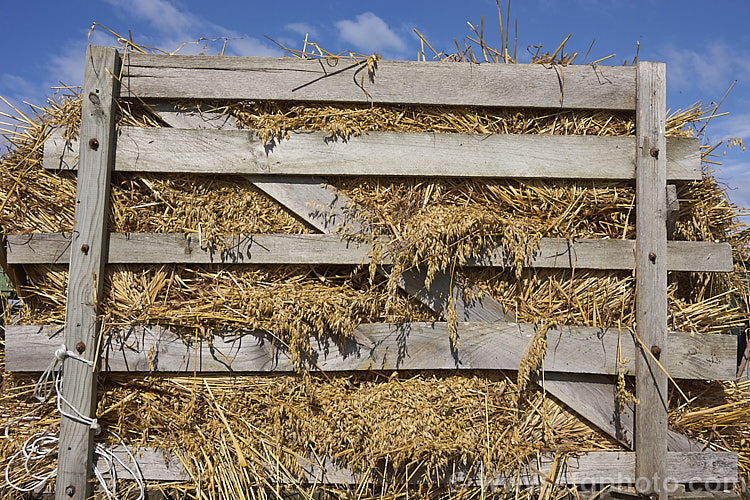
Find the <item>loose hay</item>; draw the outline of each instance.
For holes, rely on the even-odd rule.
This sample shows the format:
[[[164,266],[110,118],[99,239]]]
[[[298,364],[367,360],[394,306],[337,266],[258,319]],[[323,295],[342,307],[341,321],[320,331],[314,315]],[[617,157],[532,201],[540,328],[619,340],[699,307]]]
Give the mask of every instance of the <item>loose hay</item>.
[[[526,394],[523,405],[518,407],[519,392],[513,381],[499,372],[449,376],[424,373],[413,376],[366,374],[303,378],[286,376],[196,378],[191,377],[135,379],[131,377],[105,376],[100,386],[99,415],[101,424],[121,435],[129,444],[174,449],[194,477],[204,476],[203,487],[209,498],[220,498],[223,492],[269,487],[269,468],[277,467],[289,482],[297,483],[300,471],[298,458],[330,456],[354,472],[368,475],[387,464],[397,486],[408,470],[424,469],[423,484],[411,486],[427,494],[441,491],[433,481],[451,471],[455,462],[471,465],[481,459],[488,470],[514,477],[519,458],[550,450],[575,453],[583,449],[614,450],[618,445],[587,425],[557,403],[536,391]],[[34,429],[20,427],[13,442],[1,441],[5,457]],[[46,421],[54,420],[53,404],[37,405],[30,412]],[[226,463],[246,462],[245,473],[232,478],[224,476]],[[379,497],[375,491],[364,497]]]
[[[360,268],[281,266],[110,266],[102,302],[104,330],[134,324],[171,326],[188,339],[230,334],[239,327],[268,330],[286,344],[298,367],[312,337],[348,338],[360,322],[437,320],[436,315],[395,290],[399,270],[421,267],[429,276],[457,267],[486,247],[504,246],[512,256],[514,269],[465,271],[468,281],[500,302],[523,323],[633,327],[635,286],[632,273],[522,269],[541,237],[584,238],[635,238],[634,191],[632,183],[561,182],[472,179],[406,179],[342,177],[327,180],[358,206],[358,217],[389,241],[374,256],[389,254],[397,265],[390,281]],[[281,490],[269,482],[269,466],[294,484],[298,481],[298,456],[331,456],[341,465],[365,475],[385,467],[395,471],[390,484],[351,486],[360,498],[408,496],[409,470],[426,472],[416,490],[423,496],[471,497],[477,490],[446,491],[428,483],[430,477],[447,471],[455,462],[513,474],[528,457],[547,450],[561,455],[620,447],[536,389],[525,389],[543,341],[541,334],[527,358],[523,377],[503,373],[314,375],[192,378],[104,376],[100,384],[98,419],[134,446],[160,447],[178,453],[195,481],[175,487],[201,498],[221,498],[243,490],[274,497]],[[264,141],[283,140],[291,129],[322,130],[334,136],[347,137],[370,131],[614,135],[634,134],[633,113],[407,106],[349,106],[268,102],[201,104],[202,111],[232,115],[240,126],[257,129]],[[115,174],[112,181],[110,231],[200,233],[208,246],[225,234],[298,233],[313,232],[240,176]],[[75,175],[45,171],[41,166],[44,139],[55,126],[72,138],[80,121],[80,96],[73,94],[33,109],[34,116],[20,114],[20,128],[5,134],[11,149],[0,157],[0,219],[4,234],[72,231]],[[671,425],[690,436],[738,452],[744,476],[750,471],[750,398],[746,383],[680,384],[692,399],[688,405],[672,397]],[[747,281],[739,269],[735,274],[669,273],[669,326],[674,330],[719,334],[746,325],[748,310],[731,297],[748,297]],[[674,238],[695,241],[731,241],[738,261],[744,261],[746,235],[736,221],[737,212],[707,168],[702,181],[679,185],[680,211]],[[14,441],[0,440],[0,468],[25,438],[42,427],[56,433],[57,416],[51,404],[31,403],[24,378],[3,372],[2,422],[16,422]],[[27,323],[63,323],[67,274],[65,266],[24,266],[26,282],[18,291],[26,300],[19,319]],[[696,124],[716,115],[716,108],[697,105],[670,115],[666,129],[669,136],[692,136]],[[139,101],[120,100],[120,126],[166,126]],[[535,62],[571,62],[576,55],[558,52],[535,55]],[[491,49],[479,43],[485,58],[508,61],[507,51]],[[474,59],[473,51],[460,51],[452,60]]]

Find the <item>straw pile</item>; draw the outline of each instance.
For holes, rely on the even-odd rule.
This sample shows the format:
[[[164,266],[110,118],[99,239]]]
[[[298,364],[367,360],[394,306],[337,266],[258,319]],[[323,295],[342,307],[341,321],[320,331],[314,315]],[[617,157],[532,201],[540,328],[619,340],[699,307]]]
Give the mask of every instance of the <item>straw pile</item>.
[[[309,337],[348,338],[362,322],[444,320],[398,291],[394,285],[400,271],[419,266],[431,275],[460,265],[484,248],[503,245],[514,258],[513,269],[464,271],[467,281],[502,303],[524,323],[633,327],[635,283],[632,273],[522,269],[541,237],[586,238],[634,238],[634,188],[631,183],[557,182],[504,180],[331,178],[327,181],[353,200],[359,218],[388,241],[374,256],[387,252],[396,260],[390,280],[363,268],[280,266],[109,266],[102,303],[104,334],[121,325],[166,325],[190,339],[232,334],[238,326],[271,331],[298,361],[310,348]],[[510,474],[537,452],[574,453],[602,449],[619,449],[619,445],[525,382],[527,377],[501,373],[321,375],[302,373],[292,376],[132,378],[107,375],[101,379],[98,415],[103,426],[115,430],[130,445],[164,448],[178,454],[195,481],[172,487],[202,498],[217,498],[241,491],[249,498],[277,497],[281,490],[269,483],[269,473],[280,474],[293,485],[298,481],[298,457],[330,456],[349,469],[365,473],[385,467],[396,471],[392,480],[374,487],[364,483],[352,488],[363,498],[406,496],[417,487],[422,495],[468,498],[478,494],[476,490],[444,491],[427,480],[448,471],[455,462]],[[621,135],[634,133],[634,116],[628,113],[393,106],[292,105],[272,102],[202,104],[202,110],[232,115],[240,126],[257,129],[265,140],[283,140],[290,129],[321,130],[346,137],[369,131]],[[109,231],[200,233],[208,246],[225,234],[313,232],[243,178],[188,175],[115,174],[112,183]],[[4,134],[12,146],[0,159],[0,220],[4,234],[71,231],[73,225],[74,175],[44,171],[41,164],[44,139],[55,126],[73,138],[80,120],[80,97],[74,93],[17,116],[17,128]],[[670,273],[669,327],[676,330],[715,333],[745,326],[747,286],[740,270],[732,274]],[[726,383],[682,387],[691,399],[688,404],[675,395],[670,422],[678,429],[720,447],[740,451],[743,474],[750,472],[748,387]],[[737,211],[706,167],[702,181],[679,186],[680,212],[674,239],[731,241],[742,262],[745,239],[736,220]],[[0,468],[24,439],[42,427],[56,433],[54,404],[31,403],[29,379],[4,372],[0,411],[6,424],[24,416],[35,418],[14,424],[14,441],[0,440]],[[64,317],[66,266],[25,266],[18,292],[24,301],[19,320],[25,323],[61,323]],[[667,128],[670,136],[689,136],[716,114],[716,106],[696,106],[670,115]],[[120,125],[157,127],[166,125],[139,101],[120,101]],[[506,49],[491,49],[480,39],[475,48],[495,62],[515,62]],[[576,55],[558,51],[535,55],[535,62],[571,63]],[[408,479],[418,469],[425,474],[422,484],[409,486]],[[473,59],[472,50],[462,50],[444,60]],[[341,228],[342,237],[365,238]],[[704,148],[705,159],[710,163],[713,149]]]

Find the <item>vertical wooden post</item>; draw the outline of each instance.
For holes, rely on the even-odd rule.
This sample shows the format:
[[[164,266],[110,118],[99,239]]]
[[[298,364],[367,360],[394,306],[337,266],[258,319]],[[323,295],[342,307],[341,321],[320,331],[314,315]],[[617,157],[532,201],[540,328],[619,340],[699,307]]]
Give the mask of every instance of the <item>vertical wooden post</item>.
[[[85,359],[92,360],[96,357],[96,340],[99,329],[97,318],[97,301],[103,289],[107,234],[106,227],[109,196],[110,175],[114,162],[115,99],[119,94],[118,76],[120,67],[120,57],[115,49],[93,46],[89,46],[86,57],[81,119],[79,164],[76,193],[75,220],[70,260],[66,311],[65,340],[68,350],[80,352]],[[91,468],[94,431],[88,426],[63,416],[61,420],[56,491],[57,500],[84,499],[89,497],[88,479]],[[67,401],[83,415],[95,417],[96,399],[96,373],[89,365],[69,358],[64,361],[62,392]],[[62,408],[72,413],[63,402]]]
[[[653,358],[658,358],[663,367],[667,364],[667,265],[666,245],[667,241],[666,220],[666,146],[665,129],[666,107],[666,68],[664,63],[640,62],[637,69],[637,97],[636,120],[637,141],[636,162],[636,310],[637,334],[644,344],[636,356],[636,395],[639,401],[635,418],[636,490],[641,494],[667,499],[666,477],[667,471],[667,377]]]

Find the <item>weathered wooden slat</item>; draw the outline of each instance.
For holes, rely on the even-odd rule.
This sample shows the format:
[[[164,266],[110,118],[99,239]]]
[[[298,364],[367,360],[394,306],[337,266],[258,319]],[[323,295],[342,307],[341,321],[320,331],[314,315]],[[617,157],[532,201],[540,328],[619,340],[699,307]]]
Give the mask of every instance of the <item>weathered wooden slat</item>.
[[[127,54],[124,59],[122,95],[142,98],[270,100],[369,103],[388,103],[549,108],[605,109],[635,110],[635,69],[631,67],[479,64],[462,63],[379,61],[373,75],[369,75],[365,65],[343,60],[303,60],[291,58],[258,58],[178,55],[172,56]]]
[[[115,169],[122,172],[203,173],[273,175],[329,175],[542,178],[635,179],[635,137],[610,137],[563,135],[529,135],[495,134],[489,135],[373,132],[344,140],[331,138],[324,132],[292,132],[290,138],[267,147],[253,130],[230,130],[121,127],[118,133],[117,152]],[[669,139],[668,177],[673,180],[697,180],[702,178],[698,138],[678,138]],[[45,144],[44,166],[49,169],[74,168],[76,164],[60,135],[53,135]]]
[[[7,256],[7,251],[8,247],[5,235],[0,235],[0,267],[10,280],[11,283],[18,297],[22,300],[25,298],[25,294],[24,290],[26,283],[26,279],[25,274],[22,268],[18,266],[9,264]]]
[[[69,273],[65,321],[65,343],[68,349],[76,349],[87,361],[96,359],[96,340],[99,330],[97,298],[102,296],[104,263],[107,252],[107,207],[109,199],[110,175],[114,165],[115,98],[118,93],[118,82],[114,75],[119,74],[120,58],[115,49],[89,45],[86,55],[84,86],[82,94],[80,166],[77,183],[73,247],[77,250],[71,254]],[[91,470],[94,428],[63,415],[61,419],[56,487],[56,499],[81,500],[90,496],[90,487],[87,479]],[[62,395],[72,408],[63,408],[68,413],[78,413],[88,417],[95,417],[96,399],[96,372],[87,364],[68,358],[63,367]]]
[[[558,474],[550,474],[555,456],[543,453],[538,459],[529,460],[529,465],[521,470],[505,474],[490,473],[483,475],[477,472],[478,466],[470,473],[457,466],[456,472],[440,477],[429,477],[434,484],[474,487],[481,486],[493,488],[512,486],[538,486],[548,480],[557,484],[618,485],[632,485],[636,482],[635,467],[635,454],[630,452],[589,452],[567,458]],[[676,483],[708,483],[733,484],[738,481],[737,453],[715,452],[668,453],[668,467],[670,480]],[[382,477],[365,478],[361,475],[340,467],[327,457],[322,460],[298,458],[303,473],[294,477],[272,477],[275,467],[269,466],[270,482],[288,483],[293,481],[299,484],[360,484],[362,480],[379,483]],[[177,457],[168,453],[165,461],[165,453],[160,449],[146,448],[138,450],[137,459],[145,480],[152,481],[182,481],[191,479]],[[124,449],[117,447],[112,451],[127,464],[128,457]],[[415,473],[410,480],[413,485],[424,478]],[[119,477],[126,479],[128,475],[123,469],[119,469]],[[105,469],[105,464],[101,461],[100,466]]]
[[[195,235],[189,236],[173,233],[110,233],[109,238],[108,264],[152,263],[231,264],[327,264],[357,265],[370,262],[369,245],[344,240],[336,234],[285,234],[235,235],[226,238],[227,250],[220,252],[201,248],[201,243]],[[540,268],[630,270],[635,266],[635,240],[612,240],[584,239],[573,242],[558,238],[543,238],[539,252],[532,257],[528,266]],[[733,270],[731,247],[728,243],[669,241],[667,245],[668,271],[729,272]],[[7,255],[9,264],[68,263],[70,253],[70,234],[58,233],[11,235],[7,236]],[[505,250],[499,248],[467,263],[466,267],[504,267],[509,263]],[[389,258],[383,257],[382,264],[390,264]]]
[[[159,100],[145,102],[145,103],[167,123],[174,128],[215,129],[233,129],[237,128],[234,116],[228,114],[224,114],[208,109],[200,110],[193,107],[176,107],[171,103]]]
[[[227,264],[341,264],[357,265],[369,261],[370,245],[343,240],[339,235],[305,234],[281,234],[237,235],[225,238],[227,249],[220,251],[203,248],[197,235],[187,235],[175,233],[109,233],[108,264],[156,264],[169,263],[202,264],[220,263]],[[14,235],[9,238],[7,246],[11,260],[26,263],[67,263],[70,252],[70,234],[55,233],[29,235]]]
[[[666,491],[668,410],[667,376],[658,365],[657,360],[668,367],[672,355],[668,347],[667,330],[667,236],[666,219],[667,203],[666,194],[667,170],[665,129],[666,109],[666,68],[664,63],[640,62],[638,66],[636,125],[637,132],[636,227],[637,246],[636,251],[636,331],[643,344],[636,357],[636,396],[639,401],[636,411],[635,431],[636,475],[643,480],[636,487],[639,493],[645,495],[658,494],[661,500],[667,500],[668,495]]]
[[[307,366],[312,371],[396,370],[463,369],[516,370],[536,330],[534,325],[498,322],[493,323],[461,322],[458,326],[459,346],[451,346],[447,323],[362,324],[355,331],[354,338],[341,345],[332,340],[310,339],[315,352]],[[286,351],[273,344],[273,337],[261,332],[237,331],[225,340],[216,336],[211,343],[199,343],[197,351],[166,328],[154,326],[122,330],[107,340],[103,351],[104,369],[109,371],[214,372],[293,372],[294,366]],[[617,375],[618,336],[622,347],[620,356],[625,370],[633,375],[636,350],[631,334],[627,331],[586,327],[555,327],[546,332],[549,348],[544,360],[545,374],[554,372]],[[674,378],[730,380],[735,374],[736,338],[731,335],[672,333],[668,336],[672,355],[667,369]],[[27,326],[7,325],[6,330],[6,371],[43,372],[60,343],[61,327],[31,325]]]
[[[585,375],[570,373],[554,372],[556,373],[545,373],[543,383],[544,388],[554,395],[556,399],[571,407],[583,400],[587,401],[589,408],[585,418],[596,427],[603,429],[624,445],[632,449],[634,436],[635,405],[627,401],[619,411],[619,397],[612,377],[605,375],[589,374]],[[699,443],[690,439],[679,433],[669,430],[667,441],[669,451],[700,451],[704,447]],[[581,376],[585,376],[585,382],[581,383]]]
[[[207,264],[217,263],[230,264],[340,264],[357,265],[370,260],[370,245],[343,240],[341,236],[322,234],[281,234],[235,235],[225,239],[227,247],[223,252],[202,247],[198,235],[187,235],[175,233],[109,233],[108,264],[135,264],[139,263],[158,264],[166,263]],[[67,263],[70,252],[70,234],[60,233],[14,235],[9,238],[7,246],[11,260],[26,263]]]
[[[137,462],[144,479],[148,481],[191,481],[190,475],[185,469],[181,460],[174,454],[160,449],[148,448],[140,448],[131,451]],[[133,468],[127,450],[120,445],[109,450],[124,463]],[[115,461],[115,468],[119,479],[130,480],[132,476],[120,464]],[[109,466],[105,459],[97,456],[97,467],[101,470],[108,470]]]
[[[677,196],[676,184],[667,184],[666,200],[667,206],[666,213],[667,235],[668,240],[673,240],[676,225],[679,215],[679,200]]]
[[[456,472],[442,477],[431,477],[433,484],[496,488],[522,486],[539,486],[550,480],[556,484],[619,485],[634,485],[637,479],[635,472],[635,454],[630,452],[587,452],[575,457],[569,457],[556,474],[551,474],[555,457],[549,453],[530,461],[527,467],[505,474],[482,474],[475,469],[470,473],[457,467]],[[737,453],[728,452],[673,452],[668,454],[668,478],[671,483],[692,483],[699,484],[710,483],[733,484],[738,481]],[[337,466],[331,460],[317,461],[300,461],[305,475],[293,479],[303,482],[317,482],[325,484],[359,484],[363,476]],[[420,479],[416,473],[411,483],[417,483]]]

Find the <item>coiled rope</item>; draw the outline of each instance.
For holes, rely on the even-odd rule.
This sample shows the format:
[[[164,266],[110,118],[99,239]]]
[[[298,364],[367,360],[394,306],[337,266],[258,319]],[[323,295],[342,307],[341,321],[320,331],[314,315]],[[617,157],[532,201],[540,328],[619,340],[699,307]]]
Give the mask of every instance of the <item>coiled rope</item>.
[[[59,446],[59,437],[42,431],[34,434],[23,443],[20,450],[10,457],[4,472],[4,478],[7,485],[19,492],[29,492],[38,490],[57,474],[56,468],[44,475],[39,475],[33,472],[33,464],[57,453]],[[102,432],[97,420],[83,414],[62,395],[62,383],[64,363],[66,359],[73,359],[93,367],[93,362],[86,359],[69,350],[63,344],[54,352],[54,357],[35,385],[34,396],[41,402],[47,401],[54,388],[56,395],[56,406],[61,416],[87,426],[98,434]],[[109,448],[99,444],[95,445],[92,468],[94,474],[107,497],[117,499],[118,466],[134,479],[139,491],[138,500],[145,499],[145,480],[135,457],[117,434],[107,430],[108,434],[116,439],[126,453],[129,465]],[[23,486],[14,482],[10,477],[11,465],[23,456],[25,473],[36,482],[28,486]],[[24,417],[7,424],[3,437],[11,441],[10,428],[15,424],[25,420],[38,420],[40,417]],[[97,464],[97,457],[102,459],[105,466],[101,470]]]

